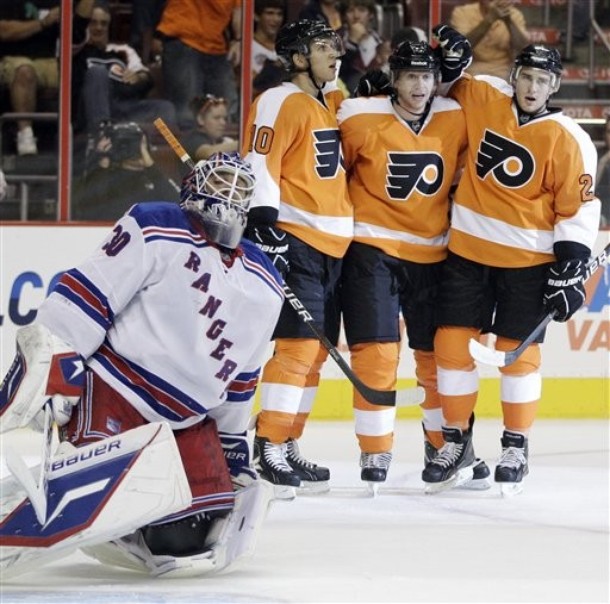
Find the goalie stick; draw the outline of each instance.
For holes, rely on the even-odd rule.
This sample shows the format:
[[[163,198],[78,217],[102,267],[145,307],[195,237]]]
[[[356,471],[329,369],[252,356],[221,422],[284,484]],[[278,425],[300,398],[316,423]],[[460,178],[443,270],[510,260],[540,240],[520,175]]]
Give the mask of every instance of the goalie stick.
[[[283,290],[289,303],[320,342],[358,392],[371,404],[392,407],[400,407],[420,405],[425,400],[425,391],[419,386],[407,389],[384,391],[375,389],[368,386],[359,379],[342,357],[338,350],[314,324],[313,318],[301,302],[287,284],[283,282]],[[153,123],[183,163],[192,169],[195,165],[191,157],[167,126],[162,118],[157,118]]]
[[[544,316],[538,323],[529,335],[514,349],[507,351],[499,351],[481,344],[478,340],[471,338],[469,342],[469,351],[474,360],[489,365],[497,367],[503,367],[514,363],[525,350],[547,326],[553,319],[555,315],[554,310]],[[608,244],[596,258],[595,258],[587,265],[584,277],[585,282],[603,265],[607,264],[610,251],[610,244]]]

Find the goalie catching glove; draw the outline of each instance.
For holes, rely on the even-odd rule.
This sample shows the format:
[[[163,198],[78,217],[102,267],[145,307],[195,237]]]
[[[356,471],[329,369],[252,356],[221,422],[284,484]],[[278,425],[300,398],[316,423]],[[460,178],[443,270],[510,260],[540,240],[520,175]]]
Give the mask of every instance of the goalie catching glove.
[[[50,399],[52,406],[53,418],[60,427],[69,421],[73,406],[79,401],[85,378],[85,370],[83,358],[43,325],[34,323],[18,330],[16,338],[17,352],[15,359],[0,387],[0,433],[30,425],[36,429],[40,428],[41,422],[40,417],[44,406]]]
[[[279,273],[284,278],[287,274],[289,270],[289,262],[287,257],[289,246],[287,235],[283,230],[277,227],[268,225],[260,226],[247,226],[245,233],[245,237],[252,241],[261,251],[265,253]]]
[[[433,30],[433,35],[438,41],[440,51],[439,56],[441,63],[441,79],[442,83],[449,83],[458,79],[462,74],[465,69],[469,67],[472,61],[472,48],[470,43],[466,37],[451,27],[444,25],[437,25]]]
[[[544,294],[544,302],[548,312],[554,312],[554,321],[565,322],[584,304],[586,295],[584,286],[585,264],[582,260],[572,259],[557,262],[550,267]]]

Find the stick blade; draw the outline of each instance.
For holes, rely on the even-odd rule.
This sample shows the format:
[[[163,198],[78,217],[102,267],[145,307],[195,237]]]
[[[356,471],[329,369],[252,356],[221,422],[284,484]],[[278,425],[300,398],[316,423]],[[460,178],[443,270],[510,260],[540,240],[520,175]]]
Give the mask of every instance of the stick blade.
[[[471,338],[469,341],[469,351],[472,357],[478,362],[497,367],[504,367],[506,364],[506,354],[507,353],[490,348]]]
[[[425,401],[425,392],[424,388],[417,386],[417,387],[399,390],[396,391],[396,397],[395,401],[396,407],[406,407],[419,405]]]

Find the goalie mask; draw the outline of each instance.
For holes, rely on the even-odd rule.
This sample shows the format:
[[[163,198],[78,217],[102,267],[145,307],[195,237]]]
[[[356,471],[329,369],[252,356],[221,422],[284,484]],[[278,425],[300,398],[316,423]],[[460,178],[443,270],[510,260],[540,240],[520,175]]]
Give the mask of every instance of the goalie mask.
[[[254,190],[255,178],[250,165],[242,160],[237,153],[220,153],[213,154],[208,160],[199,161],[183,180],[181,191],[181,207],[186,211],[196,216],[203,225],[208,239],[222,247],[234,249],[238,246],[247,223],[247,214]]]

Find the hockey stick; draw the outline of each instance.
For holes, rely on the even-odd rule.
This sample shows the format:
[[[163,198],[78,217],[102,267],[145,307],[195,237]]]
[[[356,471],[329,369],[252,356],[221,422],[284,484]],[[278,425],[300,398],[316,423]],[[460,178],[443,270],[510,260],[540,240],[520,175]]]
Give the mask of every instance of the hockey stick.
[[[474,360],[489,365],[499,367],[503,367],[514,363],[525,350],[547,326],[554,319],[555,311],[552,311],[544,316],[538,323],[527,337],[514,349],[507,351],[499,351],[481,344],[478,340],[471,338],[469,342],[469,351]],[[607,263],[610,252],[610,244],[608,244],[596,258],[595,258],[587,265],[584,277],[585,282],[597,271],[599,267]]]
[[[351,383],[362,396],[372,404],[393,407],[414,406],[422,403],[425,398],[425,391],[420,387],[399,390],[383,391],[369,387],[360,380],[345,361],[337,349],[319,329],[315,326],[311,315],[292,291],[287,284],[283,282],[283,288],[286,298],[292,307],[306,324],[315,336],[323,345]],[[162,118],[157,118],[153,123],[183,163],[191,168],[195,165],[189,154],[169,129]]]

